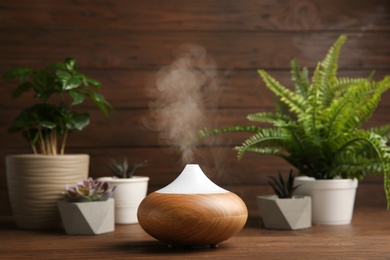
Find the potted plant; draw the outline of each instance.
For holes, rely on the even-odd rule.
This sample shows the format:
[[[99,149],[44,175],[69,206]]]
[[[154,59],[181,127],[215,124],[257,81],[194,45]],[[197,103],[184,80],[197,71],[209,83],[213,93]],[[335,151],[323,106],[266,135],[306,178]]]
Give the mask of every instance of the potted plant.
[[[296,230],[311,227],[311,198],[308,196],[304,196],[294,195],[294,191],[299,187],[294,185],[294,180],[295,176],[291,169],[287,181],[284,180],[282,174],[279,172],[278,178],[271,176],[269,183],[273,189],[276,195],[261,196],[257,196],[257,200],[265,228],[276,229],[283,229]]]
[[[62,193],[66,201],[60,201],[57,203],[66,234],[71,235],[96,235],[111,232],[115,230],[114,213],[114,199],[111,198],[116,186],[110,187],[108,183],[94,180],[91,177],[73,186],[66,185],[66,191]]]
[[[136,163],[130,168],[126,157],[122,161],[112,160],[108,167],[116,176],[99,178],[99,180],[107,182],[111,185],[117,187],[114,195],[115,203],[115,224],[129,224],[138,223],[137,214],[138,206],[145,197],[147,192],[149,177],[141,176],[134,176],[135,171],[140,168],[144,167],[148,165],[147,161]]]
[[[378,81],[374,81],[371,74],[368,78],[355,78],[337,77],[339,52],[347,37],[342,34],[327,53],[323,61],[319,62],[314,72],[310,84],[307,68],[300,69],[298,63],[294,58],[291,62],[291,76],[294,89],[292,90],[282,85],[275,79],[262,69],[258,71],[267,87],[278,96],[277,112],[262,112],[248,115],[249,120],[258,123],[268,123],[271,127],[264,127],[260,125],[226,127],[219,129],[200,131],[199,138],[204,138],[211,135],[230,132],[247,132],[253,134],[239,146],[235,148],[238,152],[239,159],[248,151],[262,154],[278,156],[286,161],[299,170],[299,174],[307,176],[306,178],[296,177],[296,183],[300,185],[296,194],[311,194],[313,215],[312,219],[315,224],[345,224],[350,223],[352,217],[355,194],[357,183],[368,173],[383,173],[388,209],[390,205],[390,150],[387,144],[390,136],[390,124],[368,129],[363,128],[362,124],[371,117],[377,106],[383,93],[390,88],[390,76]],[[320,186],[334,187],[336,191],[327,196],[319,195],[313,185]],[[346,215],[339,215],[342,209],[347,209]],[[324,206],[332,206],[325,209],[328,214],[323,214]],[[327,202],[321,199],[328,198]]]
[[[17,87],[11,95],[16,98],[29,91],[37,99],[37,103],[24,109],[14,120],[8,131],[21,133],[27,140],[34,154],[12,155],[6,156],[7,183],[12,210],[17,225],[21,228],[33,229],[58,227],[60,219],[56,205],[60,192],[67,183],[73,183],[88,178],[89,160],[88,154],[77,154],[65,155],[65,148],[68,135],[73,132],[82,130],[89,125],[90,119],[88,113],[80,113],[75,109],[87,99],[91,99],[106,116],[111,106],[98,91],[101,86],[99,82],[87,77],[76,70],[76,61],[72,58],[67,58],[61,63],[57,63],[38,70],[29,68],[16,68],[4,73],[4,79],[18,79]]]

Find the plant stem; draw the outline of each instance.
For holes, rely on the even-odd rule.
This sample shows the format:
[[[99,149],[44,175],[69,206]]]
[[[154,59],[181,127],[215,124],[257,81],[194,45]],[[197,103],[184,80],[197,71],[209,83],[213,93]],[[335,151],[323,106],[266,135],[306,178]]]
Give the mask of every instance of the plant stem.
[[[40,140],[40,145],[42,154],[47,154],[46,150],[46,146],[44,145],[46,145],[43,138],[42,131],[41,127],[38,127],[39,138]]]
[[[68,134],[68,131],[66,130],[63,137],[61,148],[61,155],[64,155],[64,152],[67,138]]]

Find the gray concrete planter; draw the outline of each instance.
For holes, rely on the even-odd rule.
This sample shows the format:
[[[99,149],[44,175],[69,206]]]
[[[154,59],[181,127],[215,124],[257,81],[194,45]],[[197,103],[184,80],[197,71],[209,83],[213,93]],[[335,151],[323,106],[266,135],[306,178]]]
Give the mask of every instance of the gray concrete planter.
[[[64,201],[58,202],[58,206],[63,223],[66,234],[71,235],[96,235],[110,232],[114,231],[115,227],[114,210],[114,200],[115,199],[111,198],[106,201],[84,202],[73,203]]]
[[[311,198],[308,196],[296,196],[290,199],[281,199],[274,195],[268,196],[258,196],[257,200],[265,228],[274,229],[281,229],[294,230],[307,228],[311,227]]]

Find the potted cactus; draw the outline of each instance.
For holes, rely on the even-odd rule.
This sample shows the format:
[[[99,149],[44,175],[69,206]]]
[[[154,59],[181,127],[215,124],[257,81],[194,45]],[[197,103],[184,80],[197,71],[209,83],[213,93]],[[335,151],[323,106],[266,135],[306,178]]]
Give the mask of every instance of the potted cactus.
[[[149,177],[141,176],[135,176],[134,173],[140,168],[148,166],[148,161],[139,162],[130,167],[127,158],[122,159],[124,160],[116,160],[112,159],[108,166],[109,170],[113,172],[115,176],[99,178],[99,180],[107,182],[112,186],[117,186],[114,196],[115,202],[115,224],[129,224],[138,223],[137,214],[138,206],[145,197],[147,192]]]
[[[276,195],[261,196],[257,196],[257,200],[265,228],[276,229],[286,229],[293,230],[311,227],[311,198],[308,196],[295,196],[294,191],[299,187],[294,185],[295,176],[291,169],[287,180],[285,180],[280,172],[278,178],[271,176],[269,182]]]
[[[115,230],[114,213],[114,200],[111,196],[115,190],[115,186],[110,187],[108,183],[94,180],[91,177],[73,186],[66,185],[66,191],[62,193],[65,200],[57,203],[66,234],[71,235],[96,235],[111,232]]]
[[[14,120],[9,130],[11,133],[20,132],[32,148],[33,154],[11,155],[6,156],[6,172],[9,195],[14,218],[18,227],[27,229],[56,228],[60,223],[60,217],[57,210],[56,203],[60,197],[60,192],[67,183],[75,183],[88,177],[89,163],[89,154],[65,154],[65,149],[69,134],[86,128],[90,121],[89,114],[77,110],[80,104],[89,98],[106,116],[111,106],[99,92],[101,84],[76,70],[76,60],[72,58],[66,58],[63,62],[50,65],[42,69],[18,68],[10,70],[4,74],[4,79],[17,79],[18,83],[12,94],[14,98],[30,93],[37,100],[36,104],[25,108]]]

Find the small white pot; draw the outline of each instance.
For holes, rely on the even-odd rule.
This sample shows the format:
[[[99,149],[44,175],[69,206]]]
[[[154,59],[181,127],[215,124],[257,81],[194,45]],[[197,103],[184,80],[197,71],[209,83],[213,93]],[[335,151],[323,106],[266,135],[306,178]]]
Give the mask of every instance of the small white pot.
[[[308,196],[295,196],[292,198],[279,198],[275,195],[270,195],[268,196],[257,196],[257,200],[259,208],[263,221],[264,227],[270,229],[279,229],[294,230],[307,228],[311,227],[312,222],[311,219],[311,198]]]
[[[300,185],[295,192],[296,195],[307,195],[311,196],[312,202],[312,223],[319,225],[342,225],[351,223],[353,213],[356,190],[359,182],[355,179],[341,179],[319,180],[308,177],[296,177],[295,180],[294,185]]]
[[[114,219],[114,200],[111,198],[106,201],[82,202],[71,202],[61,201],[57,203],[64,227],[66,234],[71,235],[97,235],[106,233],[113,232],[115,228]]]
[[[141,202],[146,196],[147,192],[149,177],[139,176],[134,176],[131,178],[123,178],[107,177],[99,178],[99,181],[103,181],[107,182],[112,186],[117,186],[113,194],[113,198],[115,199],[115,224],[131,224],[138,223],[137,214],[138,207]]]

